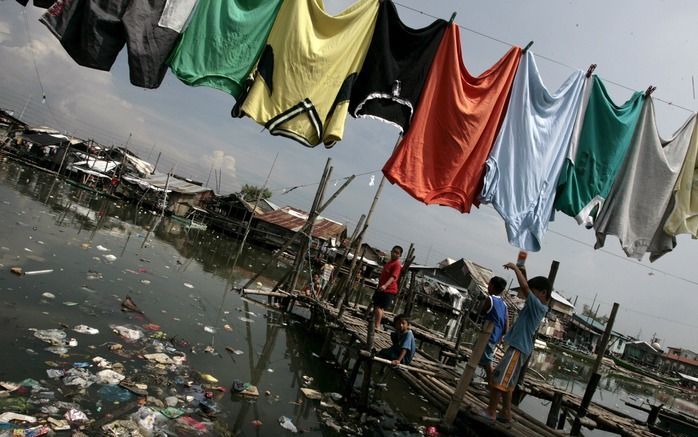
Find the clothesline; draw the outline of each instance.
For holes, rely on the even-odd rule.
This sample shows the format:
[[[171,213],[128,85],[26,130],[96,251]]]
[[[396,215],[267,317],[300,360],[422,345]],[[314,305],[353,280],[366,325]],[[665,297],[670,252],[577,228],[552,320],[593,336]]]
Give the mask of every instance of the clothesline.
[[[455,23],[460,28],[474,34],[510,47],[517,45],[468,27]],[[544,55],[542,55],[536,51],[536,57],[561,66],[574,70],[578,70],[582,69]],[[393,1],[393,3],[401,7],[434,19],[438,19],[442,17],[435,16],[423,11],[401,3],[397,1]],[[691,109],[657,97],[655,95],[654,100],[659,101],[670,106],[692,113],[696,112],[696,109]],[[599,76],[606,82],[632,92],[638,91],[636,89],[631,87],[609,79],[605,77]]]
[[[128,44],[129,56],[130,71],[132,84],[148,88],[158,88],[168,67],[182,81],[192,86],[207,86],[223,90],[236,99],[232,117],[250,117],[274,135],[284,136],[310,147],[331,147],[343,138],[346,116],[380,119],[400,129],[400,142],[382,169],[384,176],[421,202],[452,207],[465,214],[481,202],[492,204],[505,221],[509,243],[526,250],[539,251],[552,212],[557,209],[596,230],[597,247],[603,247],[607,235],[618,235],[628,256],[640,259],[647,252],[655,259],[674,248],[673,236],[683,233],[698,235],[698,223],[688,222],[693,204],[690,183],[698,149],[697,117],[693,114],[672,138],[665,140],[659,136],[652,102],[672,103],[650,97],[653,85],[644,94],[636,90],[622,106],[614,103],[600,77],[543,56],[574,71],[553,94],[544,85],[532,52],[496,38],[436,17],[429,26],[413,30],[402,22],[395,5],[431,16],[423,11],[390,1],[360,0],[336,16],[311,0],[262,2],[253,14],[239,18],[236,3],[200,3],[185,26],[197,0],[191,0],[185,5],[162,4],[162,13],[149,13],[147,22],[134,21],[138,7],[129,5],[121,20],[126,28],[153,29],[169,43],[143,54],[133,48],[142,42],[105,33],[116,44]],[[78,64],[108,71],[119,53],[108,45],[99,46],[95,58],[94,38],[72,41],[73,30],[98,31],[99,27],[71,20],[79,11],[58,0],[41,18]],[[460,28],[512,47],[493,66],[474,77],[463,64]],[[204,43],[221,39],[229,47],[254,45],[229,57],[222,45]],[[321,41],[303,29],[325,28]],[[670,216],[662,217],[671,197],[676,201]],[[284,188],[284,194],[301,187]],[[636,197],[640,192],[653,201]]]

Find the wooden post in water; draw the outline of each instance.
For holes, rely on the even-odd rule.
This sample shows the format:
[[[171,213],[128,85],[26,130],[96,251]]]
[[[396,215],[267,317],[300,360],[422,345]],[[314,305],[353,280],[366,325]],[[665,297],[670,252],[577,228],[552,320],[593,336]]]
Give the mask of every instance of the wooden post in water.
[[[382,176],[366,217],[363,228],[359,234],[355,243],[355,247],[360,247],[362,242],[364,233],[368,227],[372,216],[381,193],[385,182],[385,175]],[[342,309],[348,290],[344,289],[345,290],[340,290],[339,300],[336,306],[339,310],[340,313],[342,313]],[[356,252],[354,257],[354,261],[356,261]],[[350,273],[351,275],[351,268]]]
[[[546,425],[549,427],[554,428],[557,424],[561,406],[563,398],[562,392],[558,391],[555,391],[553,397],[551,404],[550,410],[547,418]]]
[[[443,419],[443,423],[448,426],[452,425],[461,406],[463,398],[472,380],[480,360],[489,341],[494,325],[491,321],[487,321],[483,327],[473,348],[472,352],[465,369],[451,399],[448,407]]]
[[[619,303],[614,303],[603,335],[600,343],[597,347],[597,355],[592,370],[592,374],[587,386],[571,429],[570,435],[575,436],[580,434],[581,428],[581,420],[585,417],[592,398],[600,379],[599,369],[601,365],[610,337],[617,312],[619,307]]]
[[[296,240],[300,236],[309,232],[310,232],[310,223],[308,219],[301,229],[292,235],[284,244],[258,272],[240,288],[243,290],[248,287],[259,278],[268,267],[276,262],[283,252],[291,246]],[[355,179],[355,175],[353,175],[348,178],[332,196],[323,204],[317,208],[317,215],[321,214],[338,195]]]
[[[290,279],[287,291],[291,292],[295,291],[298,280],[303,268],[306,252],[309,253],[312,240],[312,233],[318,214],[317,210],[322,200],[327,183],[331,175],[333,169],[330,164],[332,158],[328,158],[319,184],[315,194],[313,202],[307,218],[307,238],[301,238],[298,251],[294,260],[293,273]]]
[[[322,297],[329,300],[334,293],[334,289],[339,282],[338,279],[340,271],[346,261],[348,254],[353,246],[363,226],[366,216],[365,214],[362,214],[350,238],[347,246],[343,252],[338,263],[335,264],[335,268],[329,282],[325,286]]]

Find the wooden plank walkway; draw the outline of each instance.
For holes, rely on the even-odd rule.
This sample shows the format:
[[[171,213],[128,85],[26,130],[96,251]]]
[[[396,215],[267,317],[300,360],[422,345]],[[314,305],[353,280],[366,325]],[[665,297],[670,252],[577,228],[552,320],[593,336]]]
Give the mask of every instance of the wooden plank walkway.
[[[448,366],[425,355],[419,350],[410,365],[422,369],[436,372],[439,377],[425,374],[396,369],[399,375],[440,410],[445,411],[454,393],[456,382],[461,374],[452,366]],[[478,413],[487,406],[488,398],[488,391],[472,389],[467,392],[460,413],[461,417],[484,425],[501,435],[522,436],[559,436],[564,434],[545,425],[518,408],[514,407],[514,425],[508,429],[499,423],[492,425],[479,418]],[[593,403],[588,410],[586,425],[592,427],[626,436],[656,436],[647,427],[631,417]],[[365,307],[346,310],[341,319],[337,319],[338,310],[325,302],[315,302],[326,314],[331,316],[341,327],[365,346],[367,335],[367,321],[364,317]],[[416,337],[445,349],[455,351],[455,343],[440,336],[433,331],[414,325],[412,329]],[[528,379],[525,385],[527,392],[536,397],[552,400],[554,393],[559,390],[547,383]],[[379,349],[391,346],[390,333],[382,329],[374,334],[374,348]],[[580,397],[563,392],[563,406],[575,412],[581,401]],[[460,352],[470,355],[470,349],[460,346]],[[392,321],[394,314],[386,313],[386,322]]]
[[[418,349],[410,365],[425,372],[403,370],[399,367],[393,368],[405,381],[439,410],[445,411],[454,393],[456,384],[460,376],[460,371],[433,358]],[[546,425],[517,407],[513,408],[514,422],[509,429],[499,422],[492,424],[480,417],[478,413],[487,406],[489,392],[484,388],[471,388],[465,395],[459,414],[459,418],[489,435],[520,436],[560,436],[567,435]],[[317,300],[301,294],[292,295],[279,289],[278,294],[289,297],[310,308],[311,312],[321,313],[324,320],[336,323],[342,331],[348,334],[366,348],[368,322],[365,317],[366,308],[362,306],[355,308],[347,307],[340,320],[337,308],[326,302]],[[645,437],[656,436],[646,425],[628,415],[597,404],[592,403],[583,424],[586,428],[602,430],[623,436],[636,436]],[[417,325],[412,327],[415,337],[447,350],[455,351],[455,343],[442,337],[436,332]],[[558,389],[544,381],[527,379],[525,383],[525,391],[536,398],[551,400]],[[382,330],[374,333],[374,348],[378,350],[391,346],[389,331]],[[570,411],[576,411],[581,403],[581,397],[563,392],[563,407]],[[384,319],[387,325],[393,320],[394,314],[386,313]],[[459,352],[470,355],[470,349],[460,346]],[[266,296],[273,293],[252,293],[250,295],[258,294]]]

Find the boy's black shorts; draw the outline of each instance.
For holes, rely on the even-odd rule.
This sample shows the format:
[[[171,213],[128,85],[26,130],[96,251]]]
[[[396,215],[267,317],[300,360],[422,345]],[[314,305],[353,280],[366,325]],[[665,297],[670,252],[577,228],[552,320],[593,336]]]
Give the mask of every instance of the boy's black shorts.
[[[373,296],[372,301],[375,306],[382,309],[386,310],[390,310],[392,307],[394,302],[395,294],[387,293],[379,291],[376,291]]]

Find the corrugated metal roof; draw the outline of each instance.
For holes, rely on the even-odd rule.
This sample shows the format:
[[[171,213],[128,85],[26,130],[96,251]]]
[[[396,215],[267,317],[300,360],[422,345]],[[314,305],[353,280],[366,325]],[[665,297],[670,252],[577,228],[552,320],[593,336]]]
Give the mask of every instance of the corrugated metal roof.
[[[167,174],[157,172],[144,178],[139,178],[131,176],[123,176],[122,179],[128,182],[134,183],[145,189],[150,189],[156,191],[164,191],[166,186],[168,191],[169,192],[175,192],[183,194],[194,194],[203,192],[212,191],[210,188],[197,185],[175,177],[171,176],[168,178]]]
[[[303,225],[307,220],[308,216],[306,212],[288,206],[283,208],[260,215],[258,219],[281,227],[295,232],[301,229]],[[316,220],[313,229],[312,237],[324,240],[339,239],[346,230],[346,226],[333,220],[320,216]]]
[[[479,265],[473,262],[468,260],[464,260],[465,264],[473,279],[482,290],[486,291],[488,287],[489,282],[494,275],[492,270],[485,267]]]

